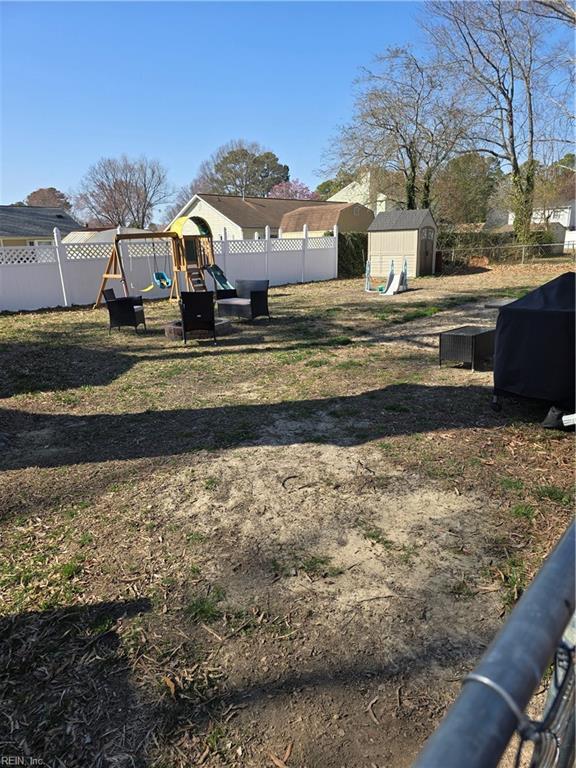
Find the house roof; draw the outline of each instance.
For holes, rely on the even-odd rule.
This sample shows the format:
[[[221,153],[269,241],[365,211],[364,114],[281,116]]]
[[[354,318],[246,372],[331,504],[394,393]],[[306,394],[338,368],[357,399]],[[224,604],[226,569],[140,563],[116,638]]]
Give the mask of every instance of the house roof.
[[[58,227],[63,234],[79,228],[80,224],[68,213],[63,208],[53,207],[25,206],[12,206],[0,206],[0,237],[53,237],[53,228]]]
[[[244,197],[202,193],[198,193],[197,197],[208,203],[233,222],[243,228],[261,228],[267,225],[274,228],[280,228],[282,219],[285,214],[303,206],[323,207],[327,208],[341,204],[322,201],[307,201],[291,199],[251,197]]]
[[[117,231],[116,227],[107,229],[89,230],[75,230],[69,233],[62,239],[64,243],[110,243],[114,242]],[[141,233],[146,234],[146,230],[135,228],[122,227],[122,233]]]
[[[530,222],[530,231],[535,232],[541,232],[553,227],[557,229],[561,228],[563,231],[567,228],[559,222],[551,222],[548,226],[543,223]],[[489,228],[488,231],[493,234],[509,234],[514,233],[514,224],[507,224],[496,227]]]
[[[473,234],[481,232],[486,229],[486,222],[477,222],[473,223],[463,223],[452,226],[452,230],[455,232],[464,234],[469,233],[473,233]]]
[[[328,206],[311,206],[307,203],[303,206],[295,209],[284,214],[281,221],[281,227],[283,231],[288,232],[301,231],[306,223],[310,231],[330,230],[337,224],[343,211],[357,207],[372,215],[370,210],[358,203],[340,202],[335,202]]]
[[[368,228],[368,231],[389,231],[418,230],[425,226],[435,225],[435,222],[429,209],[418,209],[416,210],[393,210],[379,213]]]

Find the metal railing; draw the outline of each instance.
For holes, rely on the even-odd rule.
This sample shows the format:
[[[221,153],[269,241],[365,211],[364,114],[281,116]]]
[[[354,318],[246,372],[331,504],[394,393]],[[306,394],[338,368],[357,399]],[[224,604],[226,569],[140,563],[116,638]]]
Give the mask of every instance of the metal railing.
[[[516,730],[523,739],[530,739],[539,745],[546,731],[547,722],[542,729],[523,714],[534,692],[539,685],[575,609],[576,523],[572,524],[518,603],[507,621],[473,672],[465,679],[462,691],[444,719],[428,741],[413,768],[495,768]],[[570,663],[567,673],[573,677],[574,669]],[[557,734],[552,734],[554,743],[558,741]],[[546,765],[555,765],[555,759]],[[537,766],[545,763],[532,762]]]

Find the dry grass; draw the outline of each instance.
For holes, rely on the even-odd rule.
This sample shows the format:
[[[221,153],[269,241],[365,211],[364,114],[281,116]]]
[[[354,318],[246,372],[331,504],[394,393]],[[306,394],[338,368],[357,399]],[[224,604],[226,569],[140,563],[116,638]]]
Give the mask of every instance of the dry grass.
[[[163,338],[162,327],[176,312],[166,301],[145,305],[150,334],[107,333],[105,311],[77,310],[0,316],[0,412],[2,551],[0,556],[1,666],[0,753],[41,758],[49,765],[88,766],[273,765],[291,743],[289,766],[408,765],[458,689],[457,680],[474,662],[571,516],[572,442],[570,436],[541,430],[542,406],[509,401],[500,415],[488,409],[491,374],[437,366],[437,331],[469,321],[492,323],[495,314],[482,308],[483,297],[519,294],[567,269],[556,264],[511,267],[415,281],[411,293],[389,299],[363,294],[361,280],[277,288],[271,291],[272,322],[241,323],[215,347],[209,341],[182,347]]]

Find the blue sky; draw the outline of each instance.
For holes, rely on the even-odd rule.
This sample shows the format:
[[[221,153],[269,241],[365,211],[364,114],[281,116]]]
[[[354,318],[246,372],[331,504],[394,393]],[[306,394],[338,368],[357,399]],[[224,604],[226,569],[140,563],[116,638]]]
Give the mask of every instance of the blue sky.
[[[416,18],[421,4],[409,2],[292,2],[223,3],[165,2],[90,3],[14,2],[1,4],[1,131],[2,167],[0,202],[12,203],[38,187],[53,186],[72,192],[89,166],[102,156],[145,155],[159,159],[168,169],[171,182],[178,187],[192,180],[199,163],[225,142],[238,137],[262,143],[289,165],[292,175],[315,187],[323,177],[316,174],[324,151],[339,124],[349,119],[352,103],[352,82],[359,68],[388,46],[409,42],[419,35]]]

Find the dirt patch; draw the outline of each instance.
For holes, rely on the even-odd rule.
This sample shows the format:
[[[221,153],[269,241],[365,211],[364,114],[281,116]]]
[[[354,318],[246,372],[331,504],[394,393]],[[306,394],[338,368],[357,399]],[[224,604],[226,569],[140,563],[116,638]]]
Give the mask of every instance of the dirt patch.
[[[103,311],[76,310],[0,317],[0,421],[3,519],[0,564],[1,752],[67,766],[279,766],[317,768],[409,766],[459,690],[461,678],[472,668],[572,514],[572,436],[541,429],[545,406],[509,401],[499,415],[489,409],[491,373],[437,365],[437,332],[460,324],[494,324],[495,311],[483,309],[484,297],[519,294],[568,268],[558,264],[518,266],[412,281],[413,291],[389,300],[363,293],[361,280],[285,287],[271,291],[272,320],[237,324],[235,334],[214,345],[202,342],[184,347],[165,339],[161,329],[176,314],[169,302],[146,303],[148,335],[108,334]]]

